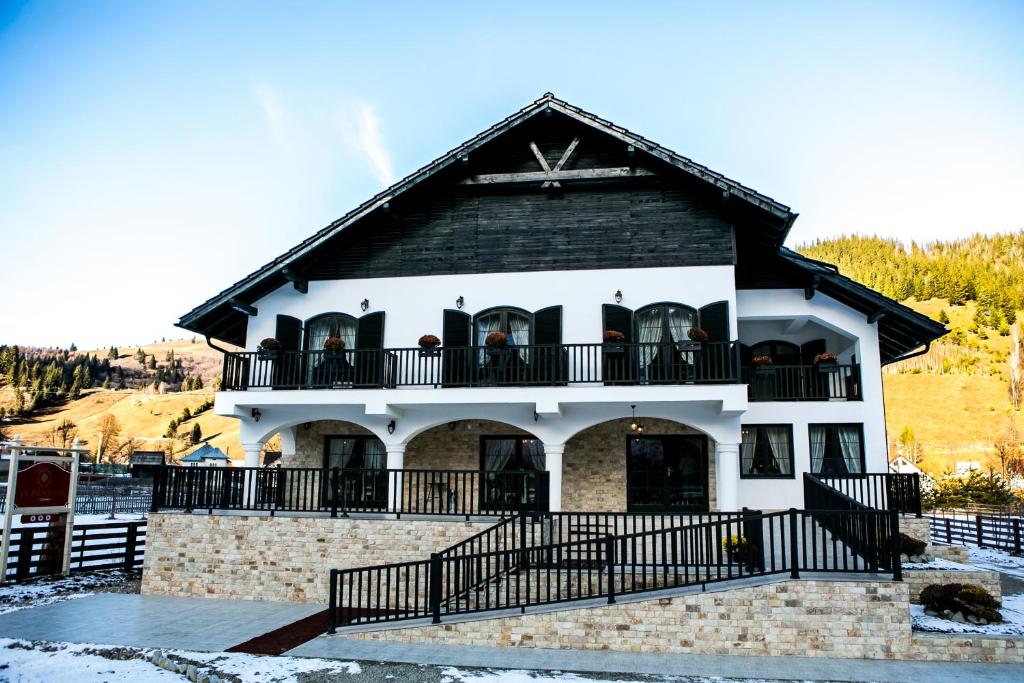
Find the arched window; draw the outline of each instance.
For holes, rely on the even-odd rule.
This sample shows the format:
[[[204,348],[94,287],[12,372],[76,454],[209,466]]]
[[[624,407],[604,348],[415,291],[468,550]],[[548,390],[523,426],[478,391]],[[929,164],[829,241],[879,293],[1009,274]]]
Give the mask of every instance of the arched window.
[[[660,303],[641,308],[635,313],[636,341],[640,344],[638,358],[641,373],[645,374],[649,366],[656,362],[660,348],[654,344],[670,344],[676,342],[689,341],[689,330],[697,325],[697,311],[690,307],[675,303]]]
[[[500,307],[485,310],[477,314],[474,318],[473,325],[475,346],[484,347],[487,336],[494,332],[504,332],[508,337],[509,346],[522,347],[518,349],[518,355],[524,362],[528,362],[528,351],[527,347],[530,343],[530,337],[533,315],[527,311],[511,307]],[[481,364],[483,361],[483,352],[481,352]]]
[[[354,349],[356,345],[356,335],[358,324],[354,317],[340,313],[327,313],[315,317],[307,321],[305,347],[307,351],[323,351],[324,343],[329,337],[336,336],[341,338],[345,343],[346,349]]]
[[[801,365],[801,352],[800,347],[793,343],[777,340],[766,340],[750,346],[750,353],[752,357],[760,355],[766,355],[771,357],[773,365],[780,365],[784,366],[793,365]]]

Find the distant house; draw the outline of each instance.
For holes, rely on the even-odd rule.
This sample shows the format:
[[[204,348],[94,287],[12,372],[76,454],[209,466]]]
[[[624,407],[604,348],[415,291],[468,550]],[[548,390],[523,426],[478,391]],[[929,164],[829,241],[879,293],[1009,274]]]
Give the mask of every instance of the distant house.
[[[966,475],[973,471],[978,471],[982,470],[980,461],[955,461],[955,475]]]
[[[909,460],[903,456],[898,456],[889,462],[889,468],[891,472],[902,474],[916,474],[924,476],[927,476],[922,470]]]
[[[131,456],[130,461],[132,478],[146,478],[150,479],[154,478],[154,473],[157,467],[166,464],[165,455],[163,451],[135,451]]]
[[[227,467],[230,461],[228,457],[219,449],[208,444],[207,443],[183,458],[179,461],[184,465],[195,466]]]

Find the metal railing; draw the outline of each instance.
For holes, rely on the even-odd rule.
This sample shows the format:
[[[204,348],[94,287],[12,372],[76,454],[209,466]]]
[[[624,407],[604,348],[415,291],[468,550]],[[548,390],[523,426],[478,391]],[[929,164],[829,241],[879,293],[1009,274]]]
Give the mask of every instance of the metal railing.
[[[802,572],[892,573],[894,580],[902,580],[899,553],[898,515],[874,510],[804,511],[793,509],[782,512],[745,511],[678,526],[533,545],[516,527],[530,522],[519,518],[506,521],[427,560],[330,571],[328,631],[332,633],[342,626],[396,621],[430,617],[435,624],[449,618],[496,610],[517,609],[599,598],[613,604],[618,596],[713,583],[755,576],[785,574],[798,579]],[[832,530],[850,528],[876,529],[869,546],[855,548]]]
[[[751,401],[817,401],[840,400],[862,400],[859,364],[841,365],[806,365],[792,366],[774,365],[747,367],[742,368],[742,381],[748,385],[748,396]]]
[[[599,384],[629,384],[737,383],[739,379],[739,345],[735,342],[710,342],[690,347],[673,344],[583,344],[527,345],[502,348],[464,347],[357,349],[338,352],[314,351],[239,352],[225,354],[222,381],[223,390],[243,390],[256,388],[310,389],[428,387],[553,386],[584,383]]]
[[[806,475],[870,508],[922,516],[920,476],[914,472],[905,474],[888,472],[883,473],[848,474],[838,475],[810,474]]]
[[[393,469],[186,467],[164,466],[155,469],[152,510],[237,510],[273,512],[329,512],[333,516],[355,512],[385,512],[399,514],[464,516],[508,516],[530,511],[547,510],[549,473],[541,471],[491,472],[476,470],[453,470]]]

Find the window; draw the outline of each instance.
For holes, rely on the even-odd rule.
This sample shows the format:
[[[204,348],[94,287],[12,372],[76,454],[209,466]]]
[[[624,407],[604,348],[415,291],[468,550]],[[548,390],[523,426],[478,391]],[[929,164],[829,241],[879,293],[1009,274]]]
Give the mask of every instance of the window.
[[[475,342],[477,346],[484,347],[487,336],[494,332],[504,332],[508,337],[508,346],[523,347],[518,350],[518,355],[523,362],[528,362],[528,351],[527,347],[530,343],[530,337],[532,317],[530,313],[519,309],[511,308],[498,308],[485,311],[477,315],[474,320]],[[481,351],[479,360],[482,365],[486,361],[485,353]]]
[[[783,341],[771,340],[758,343],[750,347],[750,354],[753,358],[759,355],[766,355],[772,357],[773,365],[792,366],[801,365],[801,354],[800,347],[795,344]]]
[[[324,468],[339,468],[341,472],[338,484],[341,504],[358,509],[381,509],[385,506],[387,489],[386,458],[386,449],[382,441],[377,437],[360,435],[345,435],[341,436],[326,436],[324,440]],[[326,503],[333,499],[332,487],[328,485],[328,480],[325,472],[323,498]]]
[[[357,320],[351,316],[338,313],[331,313],[318,316],[307,322],[306,349],[310,351],[323,351],[324,343],[329,337],[340,337],[345,343],[346,349],[354,349],[356,344]]]
[[[741,478],[793,478],[793,450],[791,425],[743,425],[742,430],[742,440],[740,452]]]
[[[865,470],[865,461],[863,441],[863,424],[811,424],[809,428],[811,465],[811,472],[815,474],[833,475],[838,474],[863,474]]]
[[[518,436],[509,436],[507,437],[481,437],[481,467],[483,471],[488,473],[524,471],[545,471],[545,459],[543,443],[537,438]]]
[[[660,376],[665,373],[664,364],[668,363],[670,368],[677,361],[671,357],[672,352],[668,350],[659,358],[660,348],[654,344],[668,344],[689,341],[689,330],[697,325],[697,312],[689,307],[672,303],[652,305],[638,310],[635,315],[637,337],[636,341],[641,345],[638,349],[638,361],[642,379]],[[680,361],[692,362],[692,353],[680,352]]]
[[[538,439],[528,436],[502,436],[498,437],[481,437],[480,444],[481,468],[483,472],[480,493],[482,508],[488,510],[508,510],[517,509],[525,505],[532,509],[547,510],[547,493],[540,485],[543,480],[541,474],[522,474],[543,472],[546,464],[543,443]]]

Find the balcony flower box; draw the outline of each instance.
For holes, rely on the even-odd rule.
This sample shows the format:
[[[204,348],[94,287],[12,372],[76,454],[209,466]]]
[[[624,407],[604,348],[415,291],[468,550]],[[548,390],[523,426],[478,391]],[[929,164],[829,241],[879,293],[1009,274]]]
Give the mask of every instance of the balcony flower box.
[[[832,353],[826,351],[815,356],[814,361],[814,365],[817,369],[819,373],[825,374],[830,373],[836,370],[838,363],[836,356]]]
[[[329,337],[324,343],[324,358],[329,361],[337,361],[343,359],[346,345],[345,341],[339,337]]]
[[[758,355],[753,358],[752,361],[754,372],[759,375],[771,375],[775,373],[775,369],[773,366],[773,362],[771,357],[767,355]]]
[[[509,356],[511,349],[508,348],[508,336],[504,332],[496,331],[487,335],[485,339],[486,355],[493,357],[505,357]]]
[[[690,352],[702,350],[704,346],[709,340],[709,335],[705,330],[699,327],[691,327],[688,332],[689,341],[680,341],[676,343],[677,350]]]
[[[433,335],[428,334],[421,337],[418,342],[420,348],[418,353],[420,357],[439,357],[441,354],[440,346],[441,342],[439,338]]]
[[[605,353],[622,353],[625,349],[625,336],[622,332],[615,330],[606,330],[603,335],[603,341],[602,348]]]
[[[266,338],[260,342],[257,352],[257,358],[261,361],[273,361],[278,359],[282,347],[279,341],[274,338]]]

